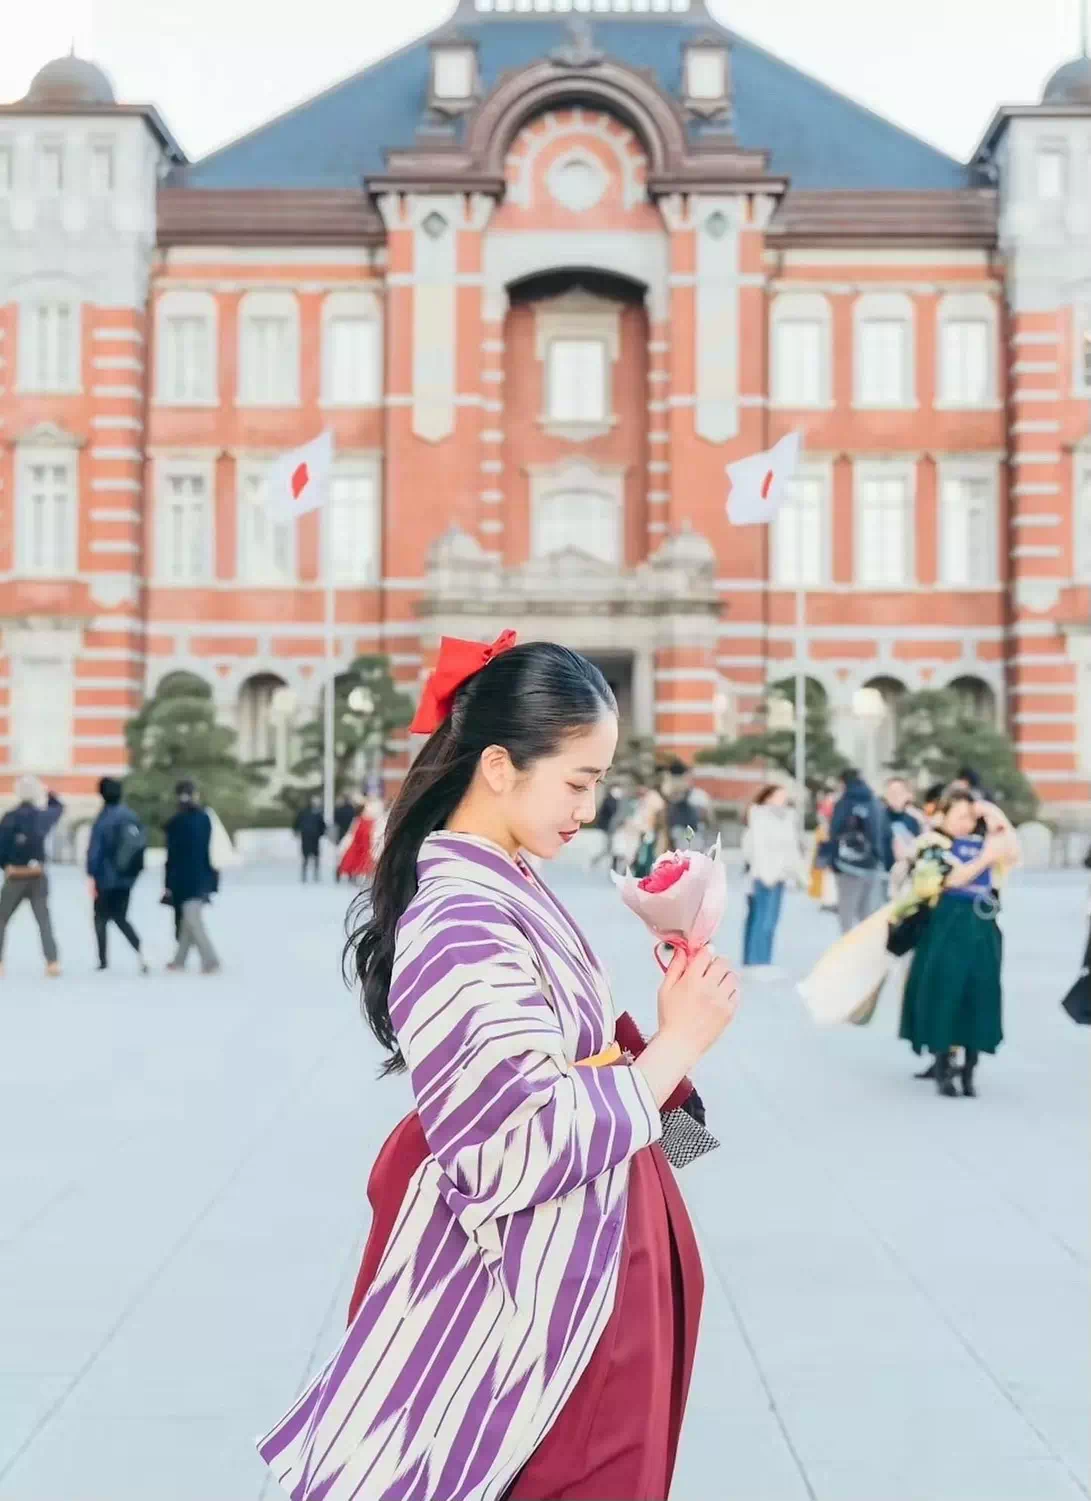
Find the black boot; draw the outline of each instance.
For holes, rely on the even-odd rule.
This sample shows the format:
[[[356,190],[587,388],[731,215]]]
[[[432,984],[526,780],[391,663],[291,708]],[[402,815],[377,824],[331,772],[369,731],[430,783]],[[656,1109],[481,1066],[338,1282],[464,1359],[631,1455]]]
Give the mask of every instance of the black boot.
[[[936,1061],[934,1058],[932,1062],[928,1067],[921,1071],[915,1073],[914,1078],[920,1080],[932,1080],[936,1078]]]
[[[976,1089],[972,1080],[978,1057],[977,1051],[970,1049],[966,1049],[961,1074],[961,1085],[963,1097],[976,1097]]]
[[[940,1095],[947,1097],[956,1097],[957,1092],[951,1077],[950,1057],[947,1053],[936,1055],[935,1066],[935,1076],[937,1091]]]

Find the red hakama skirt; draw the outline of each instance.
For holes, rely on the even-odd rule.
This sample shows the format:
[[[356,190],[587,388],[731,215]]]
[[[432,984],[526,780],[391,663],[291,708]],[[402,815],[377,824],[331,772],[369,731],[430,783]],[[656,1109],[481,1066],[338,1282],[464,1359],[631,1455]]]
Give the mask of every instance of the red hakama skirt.
[[[341,858],[338,869],[339,876],[350,878],[369,877],[373,872],[372,847],[373,820],[360,816],[352,827],[350,841]]]
[[[639,1151],[631,1160],[626,1215],[614,1309],[589,1364],[540,1445],[507,1492],[507,1501],[667,1501],[693,1364],[704,1283],[699,1253],[686,1209],[670,1166],[657,1145]],[[374,1216],[349,1309],[350,1323],[374,1278],[411,1179],[429,1151],[416,1113],[402,1121],[381,1149],[367,1188]]]

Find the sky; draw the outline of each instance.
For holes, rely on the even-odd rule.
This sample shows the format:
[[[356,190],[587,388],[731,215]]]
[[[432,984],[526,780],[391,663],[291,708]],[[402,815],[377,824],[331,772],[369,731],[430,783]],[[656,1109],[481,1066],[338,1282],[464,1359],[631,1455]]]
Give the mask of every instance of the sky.
[[[51,0],[38,4],[7,0],[19,13],[18,25],[5,24],[0,59],[0,102],[21,98],[38,66],[71,47],[101,64],[112,78],[119,101],[155,103],[187,155],[194,160],[449,19],[455,0],[308,0],[301,6],[256,0]],[[709,0],[710,9],[722,23],[960,159],[968,159],[999,103],[1036,103],[1049,72],[1079,51],[1079,8],[1091,0]]]

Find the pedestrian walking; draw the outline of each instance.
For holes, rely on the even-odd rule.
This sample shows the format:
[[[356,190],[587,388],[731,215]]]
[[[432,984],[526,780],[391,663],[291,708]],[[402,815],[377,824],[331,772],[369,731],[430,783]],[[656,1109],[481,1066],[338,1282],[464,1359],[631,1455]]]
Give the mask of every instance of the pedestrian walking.
[[[321,842],[327,831],[327,826],[322,812],[318,795],[312,793],[307,804],[297,815],[293,829],[300,840],[301,860],[301,881],[305,884],[309,868],[314,882],[320,879],[320,854]]]
[[[49,886],[46,868],[46,838],[63,813],[64,804],[33,775],[24,775],[17,780],[15,789],[16,805],[0,819],[0,865],[5,879],[0,892],[0,977],[3,973],[3,950],[8,922],[23,901],[28,902],[38,927],[47,975],[56,978],[61,972],[49,905]]]
[[[191,780],[181,780],[176,787],[178,809],[165,825],[166,841],[165,897],[179,915],[177,948],[168,970],[183,971],[191,948],[197,947],[203,973],[211,974],[220,970],[220,961],[204,925],[204,908],[219,887],[219,876],[211,861],[212,823],[208,813],[199,805],[196,786]]]
[[[343,794],[333,809],[333,820],[338,846],[344,840],[357,814],[357,804],[347,794]]]
[[[932,1067],[918,1077],[935,1079],[939,1094],[950,1097],[957,1094],[952,1076],[955,1049],[962,1049],[961,1094],[975,1095],[974,1072],[981,1052],[994,1053],[1003,1038],[1001,984],[1002,935],[997,920],[999,903],[994,891],[993,868],[1018,859],[1015,836],[999,811],[979,802],[967,790],[956,790],[939,801],[937,829],[923,837],[914,862],[914,885],[921,886],[921,865],[933,866],[939,894],[916,939],[904,991],[899,1034],[918,1054],[927,1049],[933,1056]],[[980,816],[987,818],[989,832],[984,836],[975,831]]]
[[[128,909],[133,886],[143,870],[147,838],[144,824],[122,799],[122,784],[112,777],[103,777],[98,784],[103,805],[91,829],[85,868],[92,887],[94,927],[100,972],[107,970],[107,928],[112,921],[136,953],[141,972],[147,975],[148,966],[143,957],[140,936],[129,920]]]
[[[749,809],[742,844],[742,852],[748,870],[749,890],[743,941],[743,964],[758,977],[772,978],[778,973],[772,963],[774,941],[786,884],[790,882],[802,883],[805,878],[804,862],[798,839],[795,815],[789,804],[787,788],[780,784],[768,784],[760,789]]]
[[[705,835],[710,819],[710,809],[703,795],[692,785],[692,770],[681,760],[675,760],[670,764],[664,786],[665,809],[664,818],[668,848],[684,848],[692,841],[695,848],[702,849],[706,842]]]
[[[352,1323],[340,1348],[258,1448],[282,1486],[300,1501],[421,1494],[443,1501],[584,1497],[661,1501],[668,1495],[691,1373],[703,1282],[695,1238],[673,1174],[657,1146],[663,1107],[690,1093],[685,1070],[712,1046],[734,1015],[737,982],[725,962],[702,949],[689,961],[679,948],[659,991],[660,1031],[632,1062],[622,1050],[605,972],[584,935],[529,862],[553,858],[595,814],[595,786],[611,765],[617,738],[617,703],[603,675],[585,658],[549,642],[507,647],[508,634],[491,647],[446,638],[410,732],[428,736],[394,804],[363,924],[350,940],[370,1026],[388,1052],[387,1073],[408,1069],[417,1105],[380,1150],[368,1187],[375,1213],[352,1303]]]
[[[857,769],[847,767],[841,774],[842,792],[831,817],[829,841],[829,860],[838,880],[838,916],[842,935],[879,909],[883,895],[883,851],[885,839],[885,820],[878,800]]]
[[[890,888],[892,893],[900,883],[918,840],[927,825],[924,813],[913,805],[911,788],[904,778],[896,776],[888,779],[884,787],[882,810],[884,815],[883,836],[883,864],[890,877]]]
[[[656,859],[667,847],[666,816],[666,800],[655,787],[638,788],[631,816],[630,844],[634,847],[631,863],[632,873],[642,878],[649,873]]]

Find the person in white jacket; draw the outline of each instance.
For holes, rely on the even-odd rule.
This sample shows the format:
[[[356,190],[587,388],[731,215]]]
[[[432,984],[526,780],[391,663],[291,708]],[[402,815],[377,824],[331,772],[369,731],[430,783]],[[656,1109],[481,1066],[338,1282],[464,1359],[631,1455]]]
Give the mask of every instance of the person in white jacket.
[[[803,880],[803,862],[794,812],[788,802],[788,790],[780,784],[768,784],[759,791],[748,811],[742,850],[751,880],[743,942],[743,962],[746,967],[771,974],[774,939],[786,882]]]

